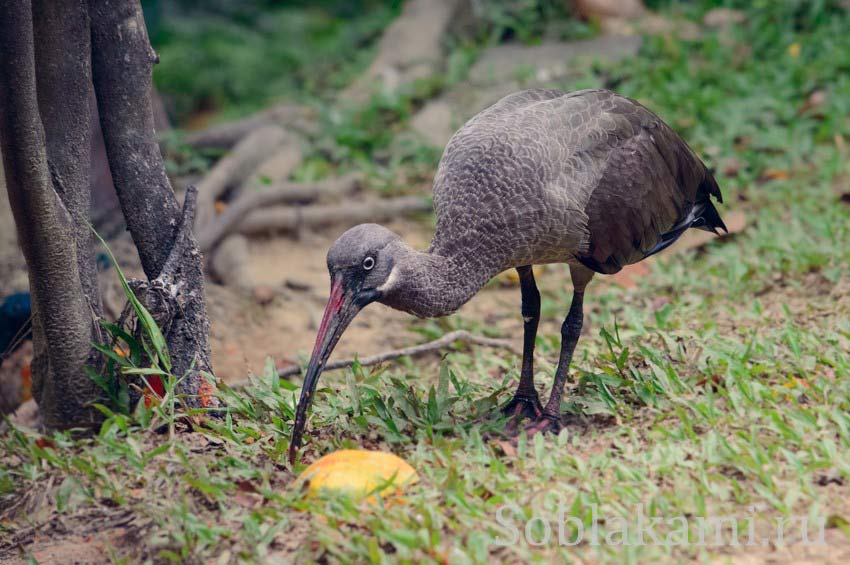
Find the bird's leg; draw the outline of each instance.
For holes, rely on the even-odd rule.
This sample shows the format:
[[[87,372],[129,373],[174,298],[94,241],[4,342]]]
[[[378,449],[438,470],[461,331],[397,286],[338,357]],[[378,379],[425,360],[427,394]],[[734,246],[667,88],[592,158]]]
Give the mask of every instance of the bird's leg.
[[[542,408],[539,397],[534,385],[534,376],[533,359],[536,337],[540,316],[540,297],[531,266],[517,267],[522,295],[522,302],[521,311],[524,323],[523,358],[519,385],[512,400],[502,408],[504,414],[512,416],[524,416],[530,418],[539,418],[542,414]]]
[[[571,266],[571,275],[574,287],[574,292],[569,312],[561,328],[562,341],[558,366],[556,372],[550,397],[541,415],[537,420],[526,427],[526,432],[529,436],[546,431],[558,432],[560,428],[560,405],[562,396],[573,354],[580,336],[583,322],[583,299],[585,289],[593,275],[592,271],[583,267],[577,267]]]

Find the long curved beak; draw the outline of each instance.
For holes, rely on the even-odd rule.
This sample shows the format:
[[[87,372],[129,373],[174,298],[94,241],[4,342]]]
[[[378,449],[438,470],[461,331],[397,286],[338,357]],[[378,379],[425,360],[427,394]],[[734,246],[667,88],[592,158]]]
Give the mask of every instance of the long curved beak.
[[[289,449],[289,459],[292,464],[300,445],[306,423],[307,411],[310,404],[320,376],[327,360],[337,343],[341,335],[364,305],[344,290],[342,276],[337,275],[332,279],[330,296],[318,331],[315,344],[303,383],[301,396],[297,408]]]

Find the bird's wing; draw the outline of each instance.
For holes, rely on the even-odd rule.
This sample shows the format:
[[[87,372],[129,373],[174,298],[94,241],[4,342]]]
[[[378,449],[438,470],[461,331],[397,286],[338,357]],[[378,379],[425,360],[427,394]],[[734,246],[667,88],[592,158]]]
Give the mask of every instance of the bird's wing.
[[[511,94],[473,117],[452,137],[443,154],[434,182],[433,195],[438,225],[431,249],[450,255],[457,250],[479,249],[490,256],[498,255],[508,262],[545,260],[548,252],[553,258],[562,257],[575,249],[586,249],[587,233],[582,198],[576,196],[590,191],[569,189],[581,180],[569,174],[572,164],[568,163],[572,147],[580,137],[569,128],[569,116],[576,110],[587,110],[587,103],[581,100],[581,92],[567,94],[555,90],[533,89]]]
[[[602,104],[605,109],[598,117],[602,138],[586,150],[592,161],[603,163],[600,176],[588,199],[585,210],[588,218],[589,250],[578,258],[587,266],[601,273],[612,273],[669,245],[692,223],[686,222],[694,211],[695,203],[704,201],[713,210],[708,195],[720,198],[719,188],[710,173],[684,141],[670,128],[650,111],[636,102],[607,92]]]

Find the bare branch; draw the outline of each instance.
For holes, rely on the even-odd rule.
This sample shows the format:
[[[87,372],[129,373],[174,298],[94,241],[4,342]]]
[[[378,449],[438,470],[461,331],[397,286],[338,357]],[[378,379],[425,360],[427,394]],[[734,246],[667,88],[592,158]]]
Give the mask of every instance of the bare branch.
[[[324,371],[350,367],[356,362],[363,366],[371,366],[402,357],[408,356],[412,357],[435,351],[452,346],[456,342],[468,343],[486,347],[506,349],[520,356],[521,350],[514,344],[507,340],[485,337],[472,334],[465,330],[458,330],[449,333],[435,340],[418,345],[389,351],[359,359],[348,359],[340,360],[329,363],[324,367]],[[298,366],[281,369],[277,374],[282,378],[300,374],[301,370]]]
[[[467,343],[481,346],[508,350],[515,354],[520,355],[522,351],[515,344],[507,340],[486,337],[473,334],[465,330],[457,330],[449,333],[435,340],[418,345],[385,352],[374,355],[356,359],[352,358],[340,360],[329,363],[324,367],[324,371],[332,370],[350,367],[357,363],[362,366],[373,366],[402,357],[413,357],[440,350],[452,346],[458,342]],[[278,371],[278,377],[283,378],[288,378],[302,373],[302,369],[298,366],[290,366]],[[251,383],[247,381],[241,381],[230,385],[231,388],[243,388]]]
[[[237,228],[239,223],[250,213],[255,210],[279,204],[311,202],[327,196],[338,196],[355,190],[358,185],[357,177],[353,175],[310,184],[292,183],[282,183],[266,187],[259,190],[245,192],[232,203],[228,207],[208,228],[200,232],[198,237],[200,249],[206,254],[216,247],[222,239]]]
[[[352,225],[364,222],[386,221],[403,215],[431,211],[431,203],[422,197],[409,196],[363,203],[333,206],[286,207],[254,211],[239,225],[239,232],[252,234],[282,231],[296,231],[303,228],[313,228],[336,224]]]

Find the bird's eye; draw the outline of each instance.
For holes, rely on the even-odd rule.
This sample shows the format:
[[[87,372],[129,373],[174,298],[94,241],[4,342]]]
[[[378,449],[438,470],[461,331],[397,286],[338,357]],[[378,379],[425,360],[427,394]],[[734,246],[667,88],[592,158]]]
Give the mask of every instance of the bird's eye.
[[[362,266],[364,270],[368,271],[375,267],[375,259],[371,256],[367,256],[363,261]]]

